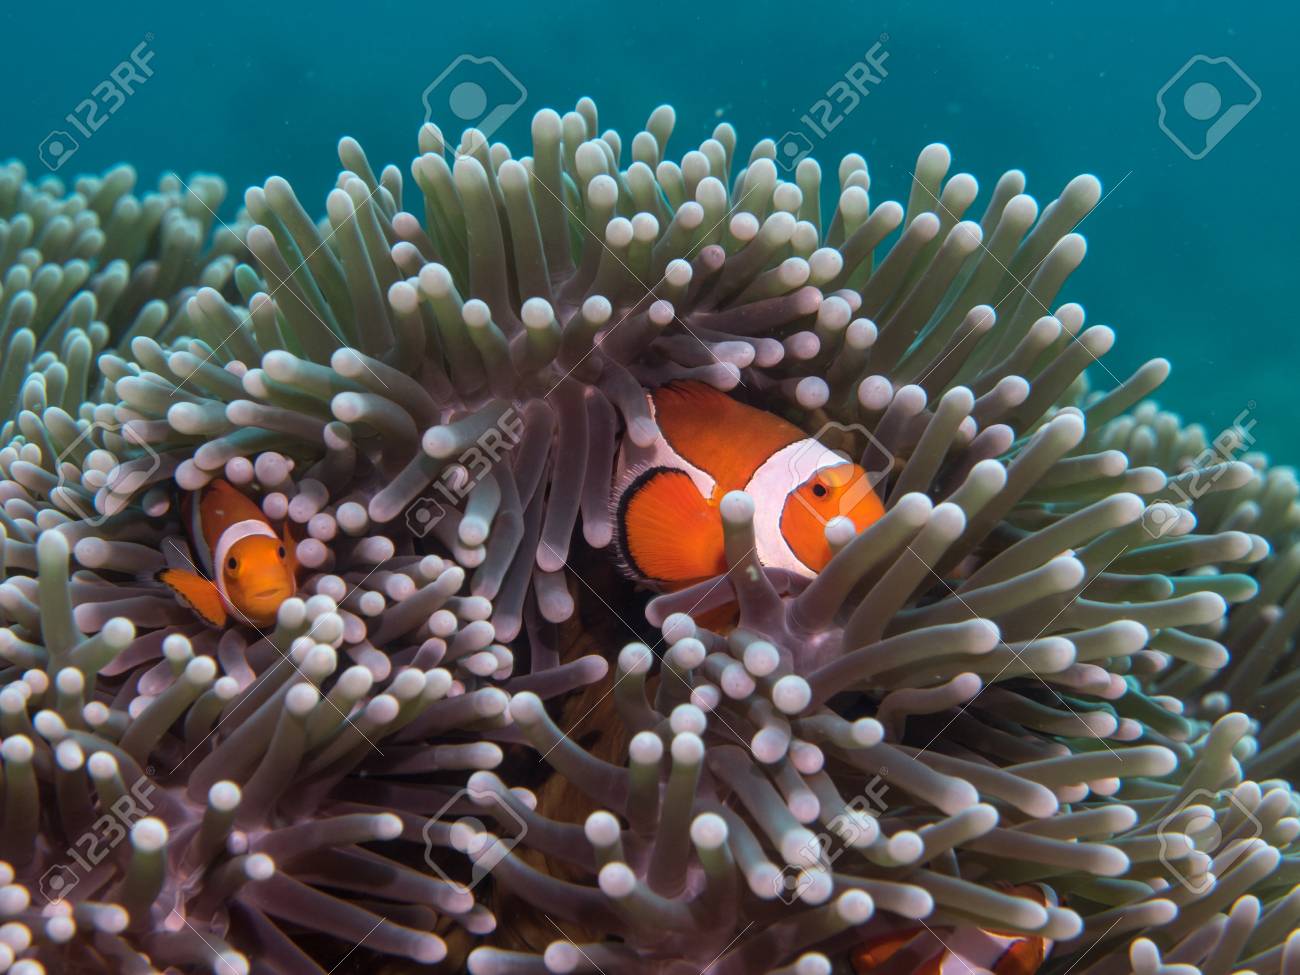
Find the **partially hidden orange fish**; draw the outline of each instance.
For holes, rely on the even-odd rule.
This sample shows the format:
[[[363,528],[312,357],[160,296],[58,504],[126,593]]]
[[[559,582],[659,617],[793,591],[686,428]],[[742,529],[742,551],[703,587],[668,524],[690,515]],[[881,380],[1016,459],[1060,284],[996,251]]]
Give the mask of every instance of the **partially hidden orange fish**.
[[[852,952],[851,961],[855,975],[873,975],[883,971],[915,973],[919,975],[970,975],[984,971],[999,975],[1035,975],[1051,951],[1053,941],[1041,936],[999,932],[971,925],[945,931],[942,940],[928,928],[918,926],[899,929],[864,942]],[[1010,892],[1029,897],[1046,906],[1054,906],[1057,901],[1054,893],[1048,888],[1036,884],[1007,888]]]
[[[646,394],[661,435],[653,444],[642,449],[625,437],[613,499],[616,539],[627,574],[661,590],[677,590],[726,572],[720,501],[729,491],[744,490],[755,503],[756,555],[761,564],[810,578],[822,569],[833,555],[825,536],[826,523],[839,515],[850,519],[859,533],[883,515],[883,507],[863,469],[778,416],[747,405],[703,383],[691,381],[662,386]]]
[[[195,571],[168,567],[156,575],[183,603],[209,624],[220,628],[233,615],[237,621],[259,626],[273,624],[280,604],[297,591],[294,545],[286,522],[283,535],[277,533],[258,505],[224,480],[215,480],[195,495],[186,495],[182,510],[188,520],[193,547],[201,560]]]

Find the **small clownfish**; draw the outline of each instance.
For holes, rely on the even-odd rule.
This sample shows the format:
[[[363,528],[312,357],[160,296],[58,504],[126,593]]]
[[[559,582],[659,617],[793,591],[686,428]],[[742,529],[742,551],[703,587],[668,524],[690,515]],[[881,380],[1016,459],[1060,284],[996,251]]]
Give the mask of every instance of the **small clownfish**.
[[[851,958],[854,975],[872,975],[879,972],[906,972],[918,975],[973,975],[980,972],[990,972],[994,975],[1034,975],[1045,961],[1053,945],[1052,940],[1040,936],[997,932],[976,926],[963,926],[946,933],[942,940],[927,928],[920,927],[899,929],[866,941],[853,950]],[[1006,892],[1030,898],[1046,907],[1056,906],[1057,898],[1051,889],[1036,884],[1015,887],[1004,885]]]
[[[646,394],[661,435],[645,449],[624,438],[613,501],[616,540],[623,567],[630,576],[661,590],[678,590],[727,572],[720,504],[727,492],[743,489],[755,501],[756,554],[761,564],[811,578],[824,568],[832,554],[824,529],[827,522],[838,515],[848,517],[859,532],[883,516],[883,507],[864,470],[779,417],[740,402],[706,384],[692,381],[669,384]]]
[[[297,591],[295,548],[286,523],[283,536],[278,535],[257,504],[223,480],[215,480],[201,491],[197,499],[187,494],[182,509],[190,525],[190,534],[205,574],[174,568],[163,569],[155,578],[171,589],[178,599],[211,626],[224,627],[229,616],[257,627],[274,623],[279,605]]]

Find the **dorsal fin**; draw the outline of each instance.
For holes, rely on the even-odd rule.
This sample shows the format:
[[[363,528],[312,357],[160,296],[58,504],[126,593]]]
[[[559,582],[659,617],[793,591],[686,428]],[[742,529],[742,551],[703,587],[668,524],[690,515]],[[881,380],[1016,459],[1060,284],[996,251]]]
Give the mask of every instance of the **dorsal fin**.
[[[682,458],[710,475],[716,481],[715,495],[710,501],[715,505],[726,492],[744,488],[760,465],[780,449],[803,438],[803,431],[777,416],[751,407],[704,383],[688,381],[670,384],[654,390],[651,395],[657,422],[666,441]]]
[[[201,537],[209,552],[215,552],[217,542],[225,528],[240,521],[257,520],[269,525],[268,519],[257,504],[224,480],[216,479],[202,490],[199,500],[200,527]]]

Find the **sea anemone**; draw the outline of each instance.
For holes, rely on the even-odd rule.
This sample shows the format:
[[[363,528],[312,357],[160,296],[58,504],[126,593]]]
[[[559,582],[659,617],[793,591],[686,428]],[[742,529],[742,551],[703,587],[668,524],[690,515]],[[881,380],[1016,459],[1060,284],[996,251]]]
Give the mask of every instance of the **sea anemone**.
[[[772,140],[759,141],[742,165],[729,124],[675,162],[666,156],[675,113],[661,106],[626,147],[584,98],[573,112],[536,114],[530,158],[468,130],[456,148],[426,124],[412,168],[425,219],[406,210],[400,170],[375,172],[355,140],[339,143],[342,172],[317,224],[282,178],[248,190],[239,217],[222,224],[219,179],[165,177],[158,193],[136,199],[129,167],[65,186],[0,170],[0,377],[6,421],[0,463],[3,828],[0,953],[13,970],[326,972],[354,949],[486,975],[595,971],[661,974],[846,971],[855,948],[884,936],[905,945],[879,972],[905,971],[978,929],[1041,939],[1054,968],[1084,972],[1300,972],[1294,868],[1300,809],[1287,777],[1300,750],[1300,714],[1284,671],[1300,611],[1297,479],[1250,452],[1248,418],[1217,439],[1146,402],[1170,370],[1157,358],[1121,382],[1102,362],[1116,335],[1057,297],[1086,250],[1074,228],[1101,199],[1094,177],[1077,177],[1040,211],[1017,170],[998,179],[979,220],[965,218],[979,187],[938,144],[920,152],[907,205],[871,202],[866,161],[845,157],[832,209],[813,159],[783,179]],[[829,519],[830,565],[811,582],[759,563],[751,497],[736,491],[722,501],[728,573],[651,599],[615,576],[610,491],[621,437],[644,446],[658,435],[643,390],[682,379],[707,383],[856,452],[887,512],[866,531]],[[206,627],[153,576],[195,562],[178,499],[221,477],[294,530],[302,585],[268,630]]]

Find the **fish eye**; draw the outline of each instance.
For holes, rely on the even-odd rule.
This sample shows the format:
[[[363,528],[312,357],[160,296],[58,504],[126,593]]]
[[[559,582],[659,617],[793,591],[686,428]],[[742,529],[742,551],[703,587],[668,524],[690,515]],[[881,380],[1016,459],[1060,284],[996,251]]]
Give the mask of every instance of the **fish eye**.
[[[286,552],[285,547],[282,545],[277,548],[277,556],[282,559],[286,557]]]
[[[812,492],[815,497],[820,498],[827,496],[829,490],[826,485],[820,482],[813,483]]]
[[[238,559],[233,556],[227,559],[227,568],[232,571],[235,571],[238,567]]]

